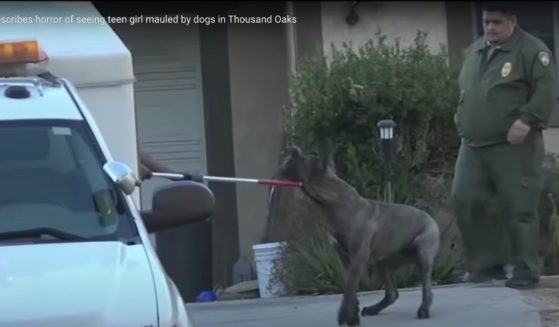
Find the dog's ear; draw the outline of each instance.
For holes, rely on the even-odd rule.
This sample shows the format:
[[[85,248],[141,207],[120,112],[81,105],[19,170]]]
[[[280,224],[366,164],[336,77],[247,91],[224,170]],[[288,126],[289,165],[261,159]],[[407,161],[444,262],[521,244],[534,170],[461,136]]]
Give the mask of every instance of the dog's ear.
[[[327,138],[322,141],[319,147],[320,147],[320,155],[319,155],[323,162],[324,167],[326,168],[330,168],[335,171],[334,155],[336,150],[335,147],[334,142],[329,138]]]
[[[291,146],[291,148],[289,150],[289,156],[296,158],[300,157],[302,153],[301,152],[300,148],[298,146],[294,145],[295,146]]]

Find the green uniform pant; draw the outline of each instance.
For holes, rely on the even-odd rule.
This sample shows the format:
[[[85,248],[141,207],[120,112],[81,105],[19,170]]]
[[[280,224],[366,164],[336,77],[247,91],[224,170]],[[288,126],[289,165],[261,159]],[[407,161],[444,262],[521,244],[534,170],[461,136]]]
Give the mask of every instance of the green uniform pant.
[[[539,225],[538,210],[540,195],[543,188],[543,173],[542,165],[545,154],[542,131],[534,131],[528,135],[523,143],[518,145],[504,144],[482,147],[472,147],[462,142],[456,164],[451,196],[451,201],[462,236],[469,268],[475,270],[509,263],[515,265],[514,278],[525,279],[539,279],[539,260],[538,256],[539,236]]]

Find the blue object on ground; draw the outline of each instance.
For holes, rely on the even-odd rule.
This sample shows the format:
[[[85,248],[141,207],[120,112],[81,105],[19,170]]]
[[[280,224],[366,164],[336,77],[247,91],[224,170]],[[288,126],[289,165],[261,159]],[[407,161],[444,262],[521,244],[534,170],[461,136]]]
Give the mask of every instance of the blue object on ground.
[[[217,295],[212,291],[202,291],[197,298],[197,302],[212,302],[217,301]]]

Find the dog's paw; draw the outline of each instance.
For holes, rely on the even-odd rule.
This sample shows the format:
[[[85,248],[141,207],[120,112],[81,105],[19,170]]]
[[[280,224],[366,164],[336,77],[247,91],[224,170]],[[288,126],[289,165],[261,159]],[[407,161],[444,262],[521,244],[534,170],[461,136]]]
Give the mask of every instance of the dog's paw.
[[[427,307],[421,306],[420,306],[417,312],[417,318],[420,319],[428,319],[430,316],[429,310]]]
[[[347,326],[360,326],[360,318],[358,314],[350,314],[352,315],[348,316],[345,322],[347,323]]]
[[[337,321],[338,319],[338,325],[341,326],[345,325],[347,321],[347,309],[346,311],[345,306],[342,305],[339,309],[338,314]]]
[[[359,304],[357,303],[354,305],[350,307],[352,308],[344,306],[341,306],[339,311],[338,314],[338,324],[341,326],[345,324],[349,326],[359,326],[360,324],[359,308]]]
[[[376,305],[371,305],[373,306],[364,307],[361,311],[361,315],[364,316],[372,316],[377,315],[380,313],[381,309],[380,307]]]
[[[347,323],[348,326],[360,326],[360,319],[358,315],[357,314],[353,320],[349,320]]]

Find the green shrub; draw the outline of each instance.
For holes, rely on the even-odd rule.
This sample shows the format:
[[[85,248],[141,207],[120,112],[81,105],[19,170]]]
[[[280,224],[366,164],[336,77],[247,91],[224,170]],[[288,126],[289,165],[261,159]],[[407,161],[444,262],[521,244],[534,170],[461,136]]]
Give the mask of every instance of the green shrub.
[[[559,208],[559,167],[556,156],[551,154],[547,156],[545,174],[545,181],[544,189],[541,196],[541,200],[539,208],[540,224],[540,245],[541,273],[545,275],[555,275],[559,274],[559,216],[558,212]]]
[[[432,173],[438,175],[450,172],[448,164],[452,162],[459,145],[453,121],[454,108],[458,98],[458,91],[456,73],[448,67],[446,53],[432,54],[425,43],[426,34],[418,33],[414,46],[403,49],[397,45],[387,46],[384,37],[379,35],[376,44],[372,40],[354,52],[346,43],[340,50],[332,46],[332,61],[328,63],[326,57],[311,58],[294,76],[291,91],[291,103],[287,118],[287,133],[291,141],[307,148],[316,148],[321,140],[332,139],[336,148],[336,163],[339,174],[366,196],[377,197],[384,192],[381,148],[379,147],[376,123],[381,119],[392,118],[396,123],[396,160],[392,172],[396,201],[406,203],[414,201],[422,176]]]

